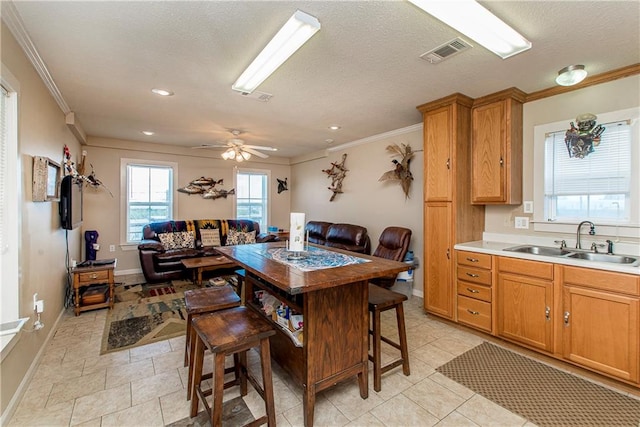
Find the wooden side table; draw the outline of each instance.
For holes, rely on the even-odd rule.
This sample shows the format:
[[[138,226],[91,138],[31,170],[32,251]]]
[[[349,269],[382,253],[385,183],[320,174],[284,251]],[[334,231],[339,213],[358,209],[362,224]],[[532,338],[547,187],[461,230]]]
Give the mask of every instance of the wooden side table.
[[[238,265],[223,256],[208,256],[206,257],[189,258],[181,260],[181,262],[185,268],[193,271],[193,282],[199,286],[202,286],[202,273],[205,271],[211,271],[224,268],[232,268]]]
[[[117,260],[99,260],[99,264],[72,268],[71,272],[73,275],[74,301],[74,308],[76,317],[83,311],[91,310],[101,308],[107,308],[112,309],[114,302],[114,272]],[[92,304],[82,305],[80,295],[80,288],[101,284],[109,285],[108,296],[104,302]],[[114,261],[109,263],[104,263],[108,261]]]

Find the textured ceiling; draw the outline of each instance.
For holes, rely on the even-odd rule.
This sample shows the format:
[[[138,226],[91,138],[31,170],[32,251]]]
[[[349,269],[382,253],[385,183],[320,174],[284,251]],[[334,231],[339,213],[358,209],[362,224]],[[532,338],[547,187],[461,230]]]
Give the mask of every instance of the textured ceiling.
[[[558,70],[569,64],[584,64],[591,75],[640,62],[640,1],[495,1],[481,3],[533,42],[533,49],[504,60],[465,37],[474,47],[434,66],[419,58],[421,54],[460,35],[455,31],[405,1],[228,1],[135,2],[21,1],[13,3],[28,33],[63,96],[88,135],[177,145],[187,147],[214,143],[231,137],[228,129],[241,129],[246,143],[278,147],[277,156],[292,157],[328,148],[325,139],[333,139],[334,146],[419,123],[421,118],[415,106],[457,92],[475,98],[514,86],[528,93],[551,87]],[[230,89],[232,83],[297,8],[314,16],[321,22],[322,29],[257,89],[273,95],[268,103],[245,98]],[[153,86],[173,89],[175,95],[164,99],[149,92]],[[149,138],[139,133],[144,129],[157,132]],[[330,124],[338,124],[343,128],[336,132],[328,130]]]

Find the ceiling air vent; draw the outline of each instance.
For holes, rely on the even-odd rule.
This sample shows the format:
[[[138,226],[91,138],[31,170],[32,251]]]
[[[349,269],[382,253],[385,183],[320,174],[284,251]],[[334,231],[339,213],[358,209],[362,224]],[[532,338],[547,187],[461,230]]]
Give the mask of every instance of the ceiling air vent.
[[[271,99],[273,95],[271,94],[261,92],[257,91],[253,91],[252,93],[244,92],[238,92],[240,95],[246,98],[253,99],[262,102],[267,102]]]
[[[436,64],[458,53],[468,49],[472,47],[469,43],[459,38],[456,38],[436,48],[421,55],[420,58],[425,60],[432,64]]]

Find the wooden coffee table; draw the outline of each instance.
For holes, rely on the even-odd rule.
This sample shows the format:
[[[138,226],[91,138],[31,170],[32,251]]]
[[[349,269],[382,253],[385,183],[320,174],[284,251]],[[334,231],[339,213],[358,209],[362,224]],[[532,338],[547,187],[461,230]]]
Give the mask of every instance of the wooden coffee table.
[[[204,257],[183,259],[181,262],[186,268],[193,271],[193,282],[199,286],[202,286],[202,273],[205,271],[211,271],[224,268],[232,268],[238,265],[227,258],[223,256],[207,256],[209,257]]]

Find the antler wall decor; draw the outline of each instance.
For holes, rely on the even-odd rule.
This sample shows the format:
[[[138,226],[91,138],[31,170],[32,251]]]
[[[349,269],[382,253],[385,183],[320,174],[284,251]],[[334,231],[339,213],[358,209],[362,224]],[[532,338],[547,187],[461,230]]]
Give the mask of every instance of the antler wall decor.
[[[386,147],[386,150],[394,157],[400,157],[400,161],[393,159],[392,162],[395,166],[394,169],[386,172],[380,177],[378,181],[399,180],[406,198],[409,198],[409,191],[413,177],[410,168],[410,162],[414,154],[409,144],[393,144]]]
[[[326,173],[331,180],[331,186],[327,188],[333,192],[330,201],[334,200],[337,194],[343,193],[342,188],[342,182],[348,170],[344,166],[347,155],[346,153],[342,155],[342,160],[340,163],[336,162],[331,162],[332,168],[321,170]]]
[[[177,189],[178,192],[185,193],[189,195],[196,194],[201,194],[203,199],[210,199],[214,200],[220,198],[227,198],[227,196],[235,194],[235,189],[228,190],[220,189],[215,189],[216,185],[223,185],[223,179],[215,180],[210,178],[201,177],[190,182],[187,186]]]

